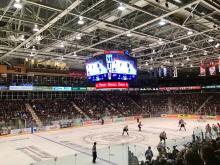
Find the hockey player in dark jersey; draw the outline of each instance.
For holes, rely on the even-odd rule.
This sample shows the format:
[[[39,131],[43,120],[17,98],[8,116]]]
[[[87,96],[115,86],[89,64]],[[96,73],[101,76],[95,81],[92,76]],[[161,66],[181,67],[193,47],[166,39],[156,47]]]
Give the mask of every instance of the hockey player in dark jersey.
[[[124,134],[124,132],[128,133],[126,134],[129,135],[128,132],[128,125],[126,125],[123,129],[122,137]]]
[[[186,132],[185,124],[186,125],[185,121],[182,119],[180,119],[179,122],[179,127],[180,127],[179,131],[183,130],[182,129],[183,127]]]
[[[141,120],[138,124],[139,131],[141,131],[141,127],[144,125],[141,124]]]

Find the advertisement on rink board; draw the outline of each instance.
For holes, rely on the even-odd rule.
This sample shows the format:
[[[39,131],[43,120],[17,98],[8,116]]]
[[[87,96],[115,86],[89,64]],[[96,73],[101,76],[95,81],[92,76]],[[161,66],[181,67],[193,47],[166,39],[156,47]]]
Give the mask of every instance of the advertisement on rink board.
[[[188,119],[198,119],[202,116],[201,115],[197,115],[183,114],[161,114],[161,117],[166,118],[172,118],[181,119],[179,118]],[[204,116],[206,119],[211,120],[220,120],[220,116]]]

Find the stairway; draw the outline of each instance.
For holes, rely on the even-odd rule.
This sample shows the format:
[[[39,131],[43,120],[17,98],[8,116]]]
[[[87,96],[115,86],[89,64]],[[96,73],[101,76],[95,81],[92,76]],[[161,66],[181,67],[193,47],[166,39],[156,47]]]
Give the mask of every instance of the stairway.
[[[201,109],[205,106],[207,102],[213,98],[213,96],[209,96],[198,109],[198,110],[194,113],[199,114],[201,113]]]
[[[30,105],[31,104],[26,103],[28,104],[25,104],[26,108],[30,113],[33,119],[36,123],[38,127],[41,127],[43,125],[42,122],[37,115],[33,109]]]
[[[75,111],[76,110],[81,114],[87,119],[90,119],[90,117],[85,113],[73,102],[70,103],[72,103],[72,107]]]

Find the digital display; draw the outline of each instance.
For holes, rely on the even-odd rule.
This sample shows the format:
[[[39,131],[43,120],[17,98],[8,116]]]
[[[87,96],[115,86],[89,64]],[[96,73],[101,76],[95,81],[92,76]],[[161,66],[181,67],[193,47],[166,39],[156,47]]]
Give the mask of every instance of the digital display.
[[[101,54],[87,60],[86,65],[86,71],[88,79],[94,82],[101,81],[111,81],[118,80],[125,81],[132,80],[136,79],[137,73],[137,66],[136,59],[133,58],[128,55],[123,53],[124,54],[117,53],[117,51],[112,52],[114,53],[108,52],[110,54]]]

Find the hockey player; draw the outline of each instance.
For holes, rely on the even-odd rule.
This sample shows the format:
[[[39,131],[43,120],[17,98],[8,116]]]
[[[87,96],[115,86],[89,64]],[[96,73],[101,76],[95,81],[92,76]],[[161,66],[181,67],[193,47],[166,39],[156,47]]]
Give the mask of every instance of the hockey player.
[[[205,128],[206,132],[205,130],[205,134],[206,138],[207,137],[208,133],[211,139],[212,135],[211,129],[212,129],[210,125],[208,123]]]
[[[142,128],[141,120],[138,124],[139,131],[141,131],[141,126]]]
[[[165,144],[167,138],[166,133],[164,130],[163,132],[161,132],[159,136],[160,140],[160,142],[164,141]]]
[[[124,134],[125,131],[129,137],[128,130],[128,125],[126,125],[123,129],[122,137]]]
[[[186,132],[185,124],[186,125],[185,121],[182,119],[180,119],[179,122],[179,126],[180,128],[179,130],[180,132],[183,127]]]

